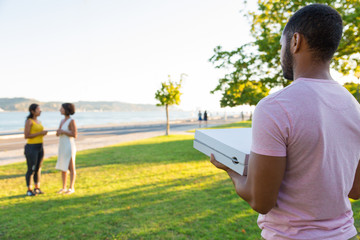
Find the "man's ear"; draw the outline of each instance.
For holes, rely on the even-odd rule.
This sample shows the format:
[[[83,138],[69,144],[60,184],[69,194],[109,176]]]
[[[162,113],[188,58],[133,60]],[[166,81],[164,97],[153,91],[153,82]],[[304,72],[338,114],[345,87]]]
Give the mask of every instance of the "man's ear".
[[[295,32],[293,35],[293,36],[290,43],[291,44],[290,48],[293,54],[298,53],[300,49],[303,42],[303,35],[299,34],[301,33]]]

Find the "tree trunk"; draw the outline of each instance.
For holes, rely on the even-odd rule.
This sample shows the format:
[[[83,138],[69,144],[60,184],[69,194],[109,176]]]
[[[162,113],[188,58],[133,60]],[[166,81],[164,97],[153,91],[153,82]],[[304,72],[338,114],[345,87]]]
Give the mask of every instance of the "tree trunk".
[[[166,106],[166,117],[167,121],[166,130],[166,136],[168,136],[170,131],[169,119],[168,108],[168,104],[164,105]]]

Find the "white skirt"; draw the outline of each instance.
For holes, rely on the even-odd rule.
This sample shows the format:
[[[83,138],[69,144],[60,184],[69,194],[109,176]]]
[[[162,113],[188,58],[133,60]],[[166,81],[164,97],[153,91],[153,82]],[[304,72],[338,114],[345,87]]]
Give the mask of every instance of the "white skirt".
[[[73,137],[69,137],[63,134],[59,138],[58,158],[55,168],[62,171],[66,172],[69,167],[70,161],[72,158],[75,164],[76,149],[75,140]]]

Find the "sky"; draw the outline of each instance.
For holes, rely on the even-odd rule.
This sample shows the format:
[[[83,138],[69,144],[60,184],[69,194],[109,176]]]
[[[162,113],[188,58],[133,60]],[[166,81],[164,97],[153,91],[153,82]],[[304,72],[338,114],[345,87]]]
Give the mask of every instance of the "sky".
[[[178,81],[182,73],[188,74],[183,83],[180,108],[187,110],[219,108],[220,94],[210,94],[225,72],[214,67],[208,60],[213,54],[213,49],[219,45],[230,51],[249,41],[249,23],[240,12],[245,7],[240,0],[134,0],[130,1],[120,0],[72,0],[56,1],[0,0],[0,76],[1,82],[0,97],[23,97],[36,99],[42,101],[118,101],[132,103],[156,104],[155,93],[161,86],[161,82],[167,81],[170,74],[172,80]]]
[[[131,103],[156,104],[155,93],[161,86],[161,82],[167,81],[170,74],[172,80],[178,81],[182,73],[188,74],[183,81],[180,108],[186,110],[218,110],[221,93],[209,94],[217,85],[219,78],[225,75],[225,70],[215,69],[214,65],[207,60],[214,54],[213,49],[220,44],[224,50],[232,50],[252,40],[250,36],[250,24],[239,10],[254,9],[256,1],[250,1],[246,6],[239,0],[81,0],[16,0],[0,0],[0,98],[26,97],[44,101],[74,102],[79,101],[117,101]]]

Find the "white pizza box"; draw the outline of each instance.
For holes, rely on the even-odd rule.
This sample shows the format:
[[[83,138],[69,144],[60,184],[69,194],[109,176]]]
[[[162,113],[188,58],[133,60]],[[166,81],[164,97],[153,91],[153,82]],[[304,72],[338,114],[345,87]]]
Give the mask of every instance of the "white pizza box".
[[[251,147],[252,135],[252,128],[233,128],[231,129],[216,129],[196,130],[195,133],[194,148],[209,156],[212,154],[214,154],[216,160],[220,162],[238,173],[242,175],[247,175],[247,168],[250,151]]]

